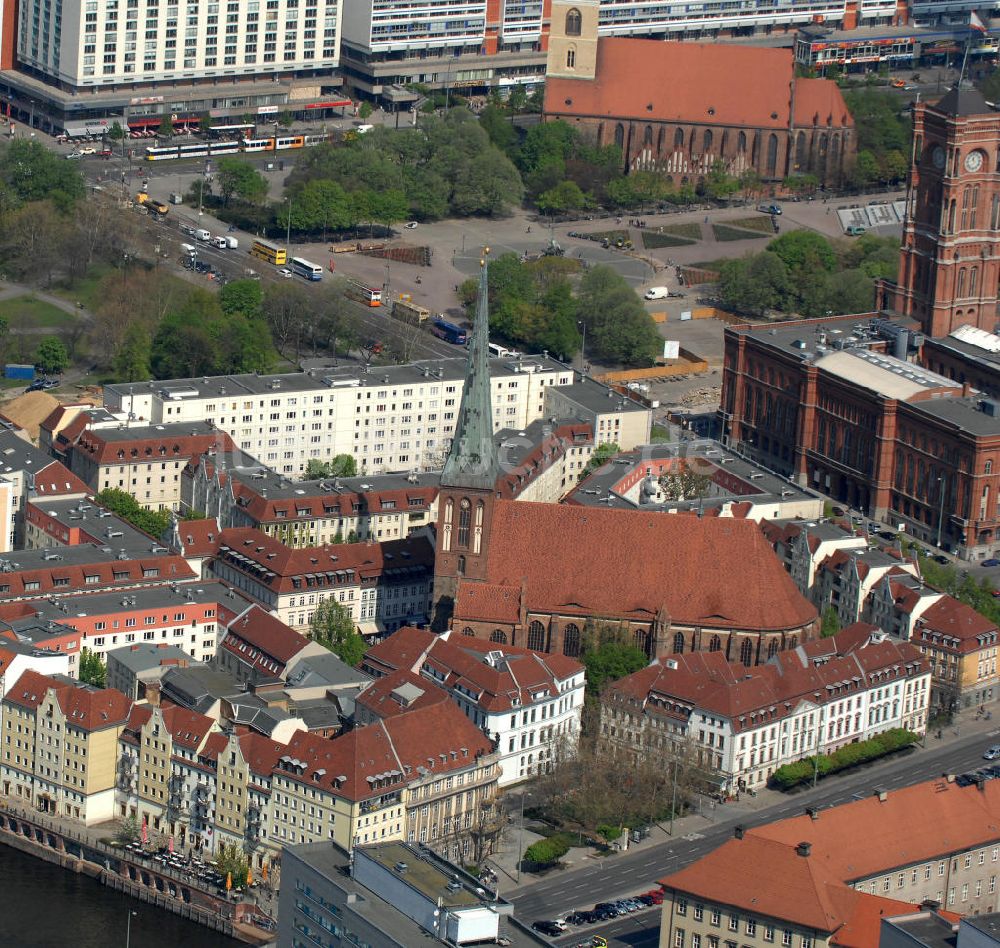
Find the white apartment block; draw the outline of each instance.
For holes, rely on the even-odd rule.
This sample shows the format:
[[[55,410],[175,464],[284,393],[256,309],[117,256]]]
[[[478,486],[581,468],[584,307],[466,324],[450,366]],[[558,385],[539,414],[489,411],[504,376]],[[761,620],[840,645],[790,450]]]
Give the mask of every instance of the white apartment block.
[[[216,3],[203,0],[85,0],[75,3],[52,3],[47,0],[26,0],[20,4],[17,43],[18,58],[27,67],[70,87],[191,80],[334,69],[339,61],[342,0],[230,0]],[[169,113],[172,104],[164,100],[163,109]]]
[[[354,457],[362,474],[439,468],[451,443],[464,384],[467,360],[454,358],[375,368],[367,373],[354,367],[320,372],[264,376],[240,375],[106,386],[105,407],[153,425],[171,422],[208,421],[229,434],[237,446],[273,470],[290,477],[303,477],[309,459],[327,460],[342,452]],[[545,414],[547,389],[572,383],[572,369],[543,356],[491,360],[493,400],[492,413],[495,430],[524,427]]]

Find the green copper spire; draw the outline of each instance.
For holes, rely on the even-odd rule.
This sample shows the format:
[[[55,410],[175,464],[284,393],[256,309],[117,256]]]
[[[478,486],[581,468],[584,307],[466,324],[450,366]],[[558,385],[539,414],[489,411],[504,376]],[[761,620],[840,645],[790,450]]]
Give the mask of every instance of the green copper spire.
[[[484,248],[474,324],[468,346],[468,363],[467,374],[453,441],[442,472],[441,485],[494,490],[498,471],[498,465],[493,434],[491,407],[491,383],[489,362],[488,258],[489,248]]]

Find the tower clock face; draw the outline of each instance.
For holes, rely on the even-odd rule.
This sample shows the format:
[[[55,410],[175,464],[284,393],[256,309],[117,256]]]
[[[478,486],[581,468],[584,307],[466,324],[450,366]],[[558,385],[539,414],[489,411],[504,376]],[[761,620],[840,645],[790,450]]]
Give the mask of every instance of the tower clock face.
[[[939,145],[932,150],[932,161],[935,168],[942,169],[945,164],[946,157],[944,149]]]
[[[979,151],[973,151],[966,156],[964,164],[966,170],[972,173],[979,171],[983,164],[983,154]]]

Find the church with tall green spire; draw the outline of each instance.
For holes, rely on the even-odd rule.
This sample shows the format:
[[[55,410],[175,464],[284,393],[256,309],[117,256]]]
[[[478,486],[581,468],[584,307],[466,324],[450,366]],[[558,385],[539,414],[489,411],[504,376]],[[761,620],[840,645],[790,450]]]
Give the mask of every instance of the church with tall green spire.
[[[443,628],[450,616],[459,577],[482,578],[485,574],[487,545],[499,467],[493,431],[491,380],[488,349],[489,335],[488,250],[484,247],[473,328],[468,345],[467,373],[453,440],[440,479],[434,594],[434,627]]]

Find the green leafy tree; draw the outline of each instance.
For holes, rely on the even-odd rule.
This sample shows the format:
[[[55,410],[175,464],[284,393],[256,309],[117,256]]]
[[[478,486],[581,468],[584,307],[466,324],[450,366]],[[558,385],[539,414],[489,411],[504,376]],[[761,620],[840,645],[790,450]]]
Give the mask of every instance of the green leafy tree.
[[[229,281],[221,290],[219,294],[219,301],[222,311],[228,315],[238,314],[250,318],[260,316],[263,296],[261,281],[250,279]]]
[[[174,122],[170,113],[164,113],[161,118],[158,128],[158,135],[162,137],[171,137],[174,133]]]
[[[132,323],[125,332],[121,345],[114,358],[113,367],[118,380],[124,382],[146,381],[151,378],[151,339],[147,327],[140,323]]]
[[[525,850],[523,859],[526,864],[542,867],[548,867],[558,862],[570,849],[568,841],[561,837],[544,838],[532,844]]]
[[[808,269],[814,269],[819,267],[828,272],[832,272],[836,265],[836,257],[833,247],[827,239],[814,231],[802,229],[791,231],[771,241],[767,250],[781,259],[792,274]]]
[[[596,266],[590,268],[581,279],[577,296],[577,319],[587,327],[588,352],[596,358],[631,366],[647,366],[652,364],[661,349],[660,336],[649,314],[633,289],[621,275],[608,266]]]
[[[363,121],[368,119],[371,115],[373,111],[373,107],[369,102],[365,101],[360,104],[358,111],[358,115]]]
[[[69,357],[64,343],[56,337],[48,336],[41,341],[35,350],[35,365],[43,372],[47,374],[60,374],[69,365]]]
[[[740,183],[739,179],[726,173],[725,166],[722,161],[715,161],[703,184],[705,195],[714,200],[726,200],[740,189]]]
[[[823,610],[821,622],[821,637],[831,637],[837,634],[841,629],[841,623],[836,608],[829,606]]]
[[[587,206],[588,202],[587,196],[574,181],[564,180],[539,196],[536,203],[539,209],[544,213],[562,213],[568,211],[577,210]]]
[[[93,652],[88,647],[82,647],[78,669],[78,677],[81,682],[101,688],[105,688],[106,676],[106,665],[99,655]]]
[[[169,526],[171,521],[170,511],[164,510],[151,511],[142,507],[134,497],[125,491],[114,488],[106,488],[97,494],[95,499],[99,505],[113,512],[132,525],[155,538],[162,536]]]
[[[268,193],[268,181],[250,162],[243,159],[227,156],[219,159],[216,179],[224,204],[228,206],[234,197],[247,204],[256,205],[264,201]]]
[[[352,667],[360,664],[366,649],[365,639],[359,634],[349,610],[331,598],[319,604],[315,612],[310,626],[312,638],[337,655],[343,661]]]
[[[119,845],[124,846],[139,840],[141,836],[141,828],[138,816],[131,814],[121,818],[115,832],[114,839]]]
[[[121,142],[125,137],[125,133],[121,125],[118,121],[114,121],[107,133],[107,138],[114,142]]]
[[[596,697],[608,682],[622,678],[644,668],[650,662],[644,652],[629,642],[612,640],[603,642],[595,647],[588,647],[584,652],[581,659],[586,671],[587,692]]]
[[[790,292],[788,268],[780,257],[768,252],[727,261],[720,267],[720,292],[725,308],[750,315],[762,316],[770,310],[783,310]]]
[[[61,160],[59,155],[46,149],[40,142],[28,139],[21,139],[10,143],[0,151],[0,179],[5,206],[49,200],[58,211],[66,213],[86,194],[83,176],[78,167],[78,163]]]
[[[311,480],[335,477],[352,477],[357,475],[357,464],[354,457],[346,453],[342,453],[335,456],[331,461],[325,462],[314,459],[308,461],[306,471],[306,479]]]
[[[277,120],[280,126],[286,129],[290,128],[295,123],[295,118],[292,112],[286,109],[281,112]]]
[[[517,146],[518,138],[517,132],[510,120],[510,116],[507,110],[497,105],[491,103],[484,108],[480,114],[479,119],[481,127],[485,130],[491,142],[507,154],[511,155]]]
[[[241,888],[245,886],[249,870],[249,863],[248,856],[241,847],[234,843],[228,843],[222,845],[216,855],[215,860],[217,869],[224,880],[228,876],[231,880],[234,889]]]
[[[580,475],[580,480],[583,480],[606,463],[610,459],[621,453],[621,449],[619,445],[612,442],[608,442],[597,445],[592,453],[590,458]]]
[[[356,222],[349,194],[337,181],[325,179],[315,179],[306,182],[293,193],[291,222],[296,231],[313,232],[323,230],[346,230]]]

